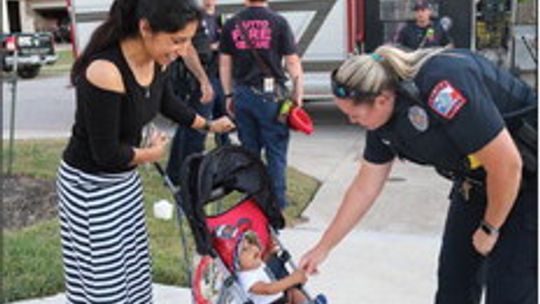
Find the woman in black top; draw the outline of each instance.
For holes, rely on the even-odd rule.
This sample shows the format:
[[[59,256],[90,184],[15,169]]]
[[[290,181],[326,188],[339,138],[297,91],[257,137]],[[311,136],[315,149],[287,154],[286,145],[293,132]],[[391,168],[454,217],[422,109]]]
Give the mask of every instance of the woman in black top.
[[[134,170],[137,165],[159,160],[165,152],[167,140],[163,134],[154,134],[147,147],[139,147],[142,128],[159,112],[182,125],[218,132],[228,131],[234,126],[227,117],[208,122],[175,100],[166,84],[164,68],[177,57],[183,55],[201,17],[198,7],[189,0],[116,0],[112,6],[107,20],[94,33],[86,49],[73,65],[71,80],[76,89],[77,103],[76,117],[69,143],[64,153],[58,176],[59,207],[67,300],[71,303],[147,303],[152,302],[150,263],[141,185],[138,173]]]

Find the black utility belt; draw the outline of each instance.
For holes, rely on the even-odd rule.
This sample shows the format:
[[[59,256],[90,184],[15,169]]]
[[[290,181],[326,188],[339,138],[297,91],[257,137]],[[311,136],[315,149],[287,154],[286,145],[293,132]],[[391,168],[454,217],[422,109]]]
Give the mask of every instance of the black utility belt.
[[[256,95],[261,96],[267,98],[271,98],[273,101],[278,102],[290,97],[287,90],[278,91],[266,92],[258,86],[248,85],[240,85],[246,87],[250,90]]]
[[[487,197],[486,186],[484,181],[479,181],[468,177],[455,180],[454,184],[453,191],[458,191],[461,196],[467,201],[471,200],[471,198],[475,198],[486,199]],[[537,178],[522,176],[522,178],[520,186],[519,191],[528,191],[532,189],[536,189],[537,185]]]
[[[247,80],[241,82],[237,82],[239,85],[256,88],[258,90],[269,93],[274,91],[285,86],[286,80],[282,78],[268,77],[262,77],[259,79],[256,78]]]
[[[259,86],[248,86],[248,87],[251,91],[257,95],[275,95],[275,93],[273,92],[266,92]]]

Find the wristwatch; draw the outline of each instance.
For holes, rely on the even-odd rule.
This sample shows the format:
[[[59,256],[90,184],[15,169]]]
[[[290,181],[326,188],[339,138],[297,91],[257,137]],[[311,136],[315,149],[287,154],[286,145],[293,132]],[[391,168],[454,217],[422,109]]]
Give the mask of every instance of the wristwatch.
[[[209,132],[211,129],[212,125],[212,121],[208,119],[205,119],[204,125],[203,125],[202,129],[207,132]]]
[[[493,226],[486,221],[484,220],[482,220],[480,224],[480,229],[488,235],[493,236],[498,235],[499,233],[499,229]]]
[[[230,94],[226,94],[223,96],[227,99],[228,98],[232,98],[233,97],[233,93],[228,93]]]

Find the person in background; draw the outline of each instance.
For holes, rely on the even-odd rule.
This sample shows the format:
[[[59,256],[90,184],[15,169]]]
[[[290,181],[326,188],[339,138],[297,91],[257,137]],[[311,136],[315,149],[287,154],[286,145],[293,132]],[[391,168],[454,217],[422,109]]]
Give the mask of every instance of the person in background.
[[[413,50],[420,48],[443,46],[452,46],[452,40],[447,31],[447,29],[443,28],[439,21],[431,17],[433,13],[431,4],[425,0],[419,0],[414,5],[414,10],[415,20],[407,23],[405,27],[400,31],[396,42],[400,45],[408,49]]]
[[[76,59],[71,72],[71,83],[75,86],[76,96],[75,122],[58,171],[57,187],[66,297],[68,303],[152,303],[152,283],[150,254],[141,180],[136,169],[138,165],[159,161],[165,153],[168,140],[165,134],[157,132],[150,138],[148,146],[140,146],[143,126],[151,121],[159,112],[183,126],[217,132],[229,131],[235,125],[226,117],[210,121],[198,115],[178,101],[171,91],[165,67],[178,57],[185,55],[202,15],[197,5],[188,0],[115,0],[104,23],[95,30],[82,54]]]
[[[210,119],[212,116],[213,101],[215,94],[207,72],[211,56],[210,44],[203,18],[198,27],[192,40],[192,44],[188,48],[186,56],[179,58],[169,66],[171,73],[170,81],[174,92],[187,106],[206,119]],[[175,133],[173,137],[166,169],[167,174],[173,184],[178,185],[180,181],[180,173],[182,164],[186,158],[195,153],[199,153],[205,150],[206,133],[185,126],[179,125],[176,129]]]
[[[286,19],[269,8],[267,0],[246,0],[244,9],[227,21],[224,26],[220,44],[220,76],[226,100],[227,111],[235,117],[240,140],[243,147],[258,155],[264,150],[268,170],[279,207],[283,209],[287,206],[286,193],[286,180],[287,154],[289,139],[289,129],[287,125],[278,121],[278,91],[284,87],[287,79],[282,69],[282,60],[285,59],[286,68],[294,84],[292,100],[298,106],[302,106],[303,88],[303,71],[292,31]]]
[[[224,16],[216,12],[216,0],[203,0],[203,6],[204,10],[203,17],[203,22],[210,45],[210,57],[207,69],[207,74],[213,87],[214,95],[212,109],[212,117],[220,117],[226,114],[224,95],[219,76],[219,45],[223,24]],[[219,134],[215,134],[215,141],[217,146],[227,145],[230,144],[229,133],[221,133]]]

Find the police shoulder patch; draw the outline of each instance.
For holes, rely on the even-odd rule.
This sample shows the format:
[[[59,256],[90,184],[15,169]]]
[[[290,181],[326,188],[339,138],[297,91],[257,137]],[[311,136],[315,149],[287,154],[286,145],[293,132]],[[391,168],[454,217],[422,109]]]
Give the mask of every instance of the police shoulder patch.
[[[433,89],[430,95],[429,100],[429,105],[436,113],[449,120],[453,118],[467,102],[467,99],[462,95],[460,91],[453,87],[449,81],[444,80],[438,83]]]

